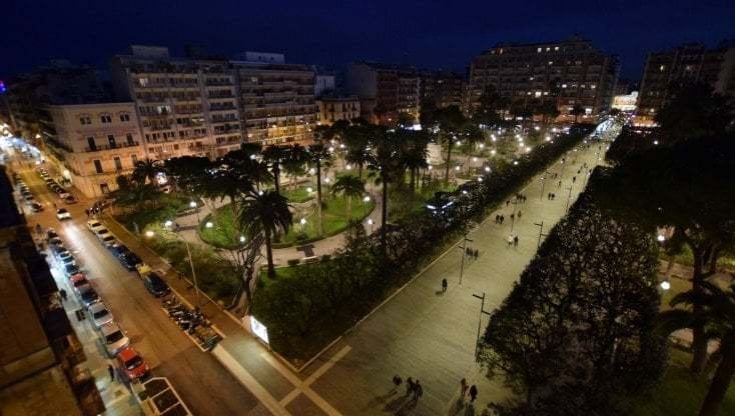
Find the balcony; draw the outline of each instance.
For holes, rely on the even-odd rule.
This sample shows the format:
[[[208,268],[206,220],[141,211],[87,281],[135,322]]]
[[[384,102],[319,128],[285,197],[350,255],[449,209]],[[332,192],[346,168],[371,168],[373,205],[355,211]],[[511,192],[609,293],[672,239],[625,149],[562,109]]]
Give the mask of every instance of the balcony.
[[[93,147],[86,147],[83,152],[95,152],[109,150],[119,149],[131,147],[139,146],[140,142],[134,141],[132,142],[124,142],[112,144],[101,145],[97,145]]]

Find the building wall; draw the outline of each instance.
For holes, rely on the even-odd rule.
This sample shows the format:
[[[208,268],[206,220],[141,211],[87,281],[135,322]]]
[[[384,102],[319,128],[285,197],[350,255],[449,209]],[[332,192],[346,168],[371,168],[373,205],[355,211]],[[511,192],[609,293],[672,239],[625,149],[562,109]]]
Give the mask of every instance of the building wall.
[[[719,93],[735,96],[735,48],[723,46],[713,49],[707,49],[703,44],[686,44],[667,51],[649,53],[647,57],[641,84],[641,89],[638,102],[638,108],[634,123],[643,126],[653,125],[656,114],[668,103],[670,92],[670,86],[674,81],[687,80],[706,83]]]
[[[420,76],[420,99],[421,105],[431,102],[438,108],[444,108],[453,105],[462,108],[463,102],[464,79],[459,75],[454,73],[438,71],[436,72],[423,72]]]
[[[370,106],[363,106],[363,117],[370,121],[382,124],[392,125],[396,122],[399,113],[407,114],[414,119],[418,119],[420,104],[420,78],[419,73],[415,68],[405,66],[363,62],[354,62],[348,67],[346,82],[347,89],[349,93],[357,96],[361,101],[368,100],[374,100],[374,105],[371,112],[365,112]]]
[[[116,177],[122,174],[130,174],[136,161],[144,160],[147,156],[134,103],[102,103],[100,104],[61,106],[50,106],[49,110],[56,132],[56,138],[49,143],[59,149],[63,157],[60,161],[72,182],[88,197],[98,197],[107,192],[117,189]]]
[[[361,111],[360,100],[356,97],[345,97],[339,98],[323,97],[315,101],[319,110],[319,118],[318,123],[322,125],[330,125],[337,121],[342,120],[350,121],[360,117],[361,115]]]
[[[612,95],[618,75],[618,63],[615,57],[603,53],[593,47],[590,42],[580,38],[575,37],[565,41],[534,44],[499,44],[473,59],[470,73],[469,110],[473,113],[479,103],[479,99],[486,86],[493,85],[501,95],[517,105],[529,105],[535,102],[552,102],[556,105],[563,117],[574,118],[568,114],[575,104],[581,104],[591,117],[609,109],[612,101]]]

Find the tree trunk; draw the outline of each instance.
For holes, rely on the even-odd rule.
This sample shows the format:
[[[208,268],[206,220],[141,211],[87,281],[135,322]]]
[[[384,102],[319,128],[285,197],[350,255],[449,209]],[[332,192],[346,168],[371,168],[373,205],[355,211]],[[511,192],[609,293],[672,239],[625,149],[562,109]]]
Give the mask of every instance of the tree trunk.
[[[347,217],[348,223],[352,218],[352,209],[351,204],[352,196],[347,195],[347,203],[348,219]]]
[[[320,161],[316,161],[317,185],[317,202],[318,224],[318,230],[320,236],[324,234],[323,226],[322,199],[321,173],[321,166]]]
[[[268,269],[268,276],[271,278],[275,278],[276,274],[273,262],[273,258],[271,244],[271,238],[270,231],[266,230],[265,233],[265,239],[267,259]]]
[[[416,179],[416,173],[414,168],[410,168],[410,186],[411,194],[413,194],[415,193],[416,185],[415,183]]]
[[[453,141],[451,137],[450,136],[448,143],[448,148],[446,165],[445,170],[445,177],[444,179],[445,185],[448,184],[451,158],[451,154]]]
[[[358,163],[358,176],[361,180],[362,179],[363,171],[363,165],[362,163]]]
[[[707,361],[707,339],[705,334],[704,323],[695,321],[692,327],[692,333],[693,337],[692,346],[692,360],[690,364],[690,370],[693,374],[698,375],[702,373]],[[692,284],[692,292],[700,296],[703,290],[701,284],[704,280],[702,269],[703,265],[702,260],[704,257],[701,248],[696,248],[692,247],[692,252],[694,258]],[[692,307],[694,316],[701,316],[703,307],[699,302],[695,302]]]
[[[275,188],[276,193],[280,194],[280,182],[279,184],[280,176],[280,170],[278,166],[278,164],[274,164],[273,168],[273,172]]]
[[[721,340],[723,349],[723,356],[722,360],[718,366],[710,385],[708,392],[700,409],[699,416],[716,416],[723,401],[732,380],[735,375],[735,333],[731,333]]]

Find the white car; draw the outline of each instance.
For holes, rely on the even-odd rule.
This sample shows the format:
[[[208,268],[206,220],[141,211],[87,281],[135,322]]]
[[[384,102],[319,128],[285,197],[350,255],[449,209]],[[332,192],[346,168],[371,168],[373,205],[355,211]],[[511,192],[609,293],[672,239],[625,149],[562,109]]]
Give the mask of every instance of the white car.
[[[91,320],[96,328],[100,328],[104,325],[109,323],[113,321],[113,315],[109,310],[104,303],[98,302],[90,306],[88,310]]]
[[[61,191],[63,192],[58,193],[59,198],[63,199],[62,200],[67,198],[71,196],[72,195],[65,191]]]
[[[102,341],[109,356],[113,357],[130,344],[129,338],[127,337],[116,323],[113,321],[99,327],[102,334]]]
[[[112,235],[108,229],[103,226],[102,226],[95,231],[96,236],[100,239],[101,239],[109,235]]]
[[[58,208],[56,212],[56,216],[58,220],[72,219],[70,212],[69,214],[69,211],[64,208]]]
[[[97,234],[99,230],[105,229],[104,225],[97,220],[88,220],[86,224],[89,230],[94,233]]]

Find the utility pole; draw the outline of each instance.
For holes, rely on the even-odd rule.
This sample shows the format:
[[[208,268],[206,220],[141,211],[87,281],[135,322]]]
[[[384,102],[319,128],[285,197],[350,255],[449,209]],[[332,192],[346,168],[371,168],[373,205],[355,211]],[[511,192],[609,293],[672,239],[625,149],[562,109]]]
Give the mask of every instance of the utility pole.
[[[543,200],[543,197],[545,189],[545,182],[547,178],[547,175],[551,173],[548,170],[544,172],[544,175],[542,179],[542,188],[540,196],[540,200]]]
[[[464,265],[464,261],[466,256],[466,243],[469,242],[473,242],[473,240],[467,238],[467,233],[465,233],[463,237],[463,242],[462,247],[457,247],[462,250],[462,254],[460,268],[459,281],[459,285],[463,284],[462,283]]]
[[[539,232],[537,243],[537,251],[540,246],[541,240],[541,238],[547,236],[547,234],[543,234],[543,230],[544,222],[542,221],[539,223],[535,223],[533,224],[540,227]]]
[[[481,300],[481,305],[478,323],[478,327],[476,341],[476,345],[475,352],[476,360],[478,359],[479,351],[479,341],[481,329],[482,319],[483,314],[490,315],[491,313],[484,310],[484,304],[486,295],[485,292],[482,292],[482,295],[473,294],[472,296]]]

